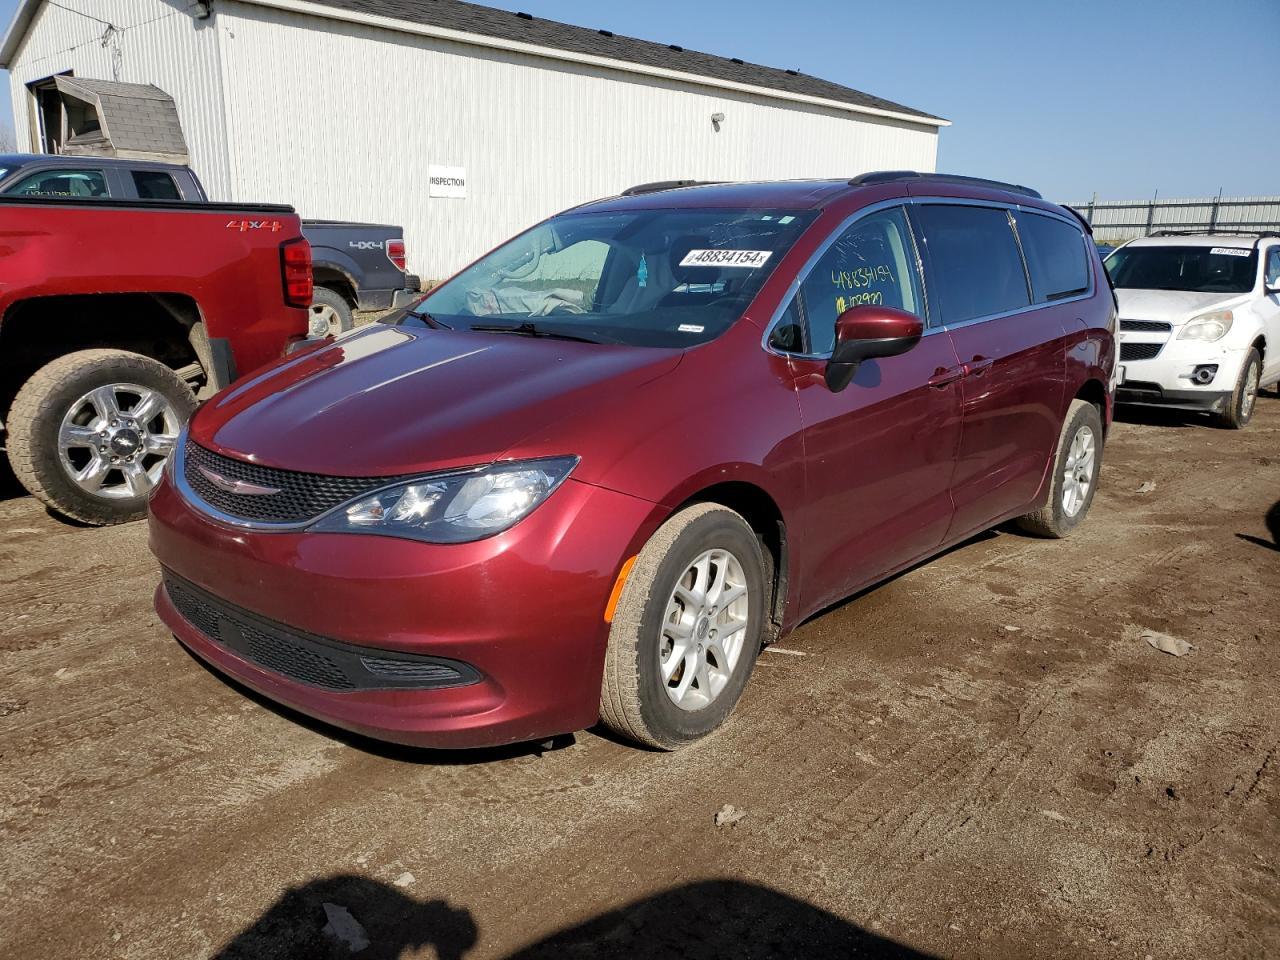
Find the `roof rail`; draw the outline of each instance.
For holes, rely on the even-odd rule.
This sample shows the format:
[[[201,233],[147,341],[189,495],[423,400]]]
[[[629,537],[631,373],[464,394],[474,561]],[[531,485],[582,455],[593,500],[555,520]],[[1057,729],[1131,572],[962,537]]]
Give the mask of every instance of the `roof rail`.
[[[1156,237],[1195,236],[1232,236],[1251,237],[1260,239],[1272,237],[1280,237],[1280,231],[1268,230],[1251,230],[1211,229],[1206,228],[1202,229],[1172,230],[1157,230],[1148,236]]]
[[[717,181],[675,180],[646,183],[633,186],[621,191],[621,196],[633,196],[694,186],[713,185],[723,182]]]
[[[907,170],[899,171],[878,171],[865,173],[848,181],[851,186],[865,186],[873,184],[911,180],[991,188],[1025,195],[1038,199],[1043,199],[1042,194],[1032,188],[1022,185],[987,179],[962,175],[931,173],[923,173]]]

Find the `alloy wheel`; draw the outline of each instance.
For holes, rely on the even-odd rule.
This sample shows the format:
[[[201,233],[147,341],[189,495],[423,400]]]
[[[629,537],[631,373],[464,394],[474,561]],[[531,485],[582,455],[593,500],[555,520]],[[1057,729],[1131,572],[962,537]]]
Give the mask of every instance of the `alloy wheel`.
[[[1257,398],[1259,387],[1259,366],[1255,363],[1250,363],[1247,371],[1241,400],[1240,411],[1242,418],[1247,419],[1251,414]]]
[[[95,388],[82,396],[70,406],[60,425],[58,439],[59,458],[70,479],[83,491],[107,499],[127,499],[146,495],[159,482],[164,463],[174,448],[182,422],[169,400],[157,390],[132,383],[112,383]]]
[[[1062,495],[1062,507],[1068,517],[1075,517],[1087,501],[1093,478],[1096,456],[1096,441],[1093,430],[1087,425],[1081,425],[1072,438],[1063,472]]]
[[[341,321],[337,310],[328,304],[315,303],[310,306],[309,327],[309,336],[318,338],[332,335],[336,335],[341,332]]]
[[[715,701],[728,684],[741,659],[748,633],[749,596],[745,573],[738,558],[725,549],[712,549],[701,554],[688,566],[675,585],[666,607],[658,650],[660,678],[667,695],[676,706],[685,711],[699,711]]]

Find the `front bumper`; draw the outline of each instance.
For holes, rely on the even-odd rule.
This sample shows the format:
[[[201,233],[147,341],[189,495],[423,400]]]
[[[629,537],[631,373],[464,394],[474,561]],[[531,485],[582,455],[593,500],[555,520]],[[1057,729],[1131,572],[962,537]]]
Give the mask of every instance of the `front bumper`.
[[[205,662],[271,699],[338,727],[385,740],[430,747],[477,747],[537,739],[590,726],[596,721],[608,625],[602,617],[618,571],[656,521],[654,504],[569,479],[533,513],[506,533],[477,543],[441,546],[377,536],[257,531],[217,523],[188,504],[167,480],[157,490],[150,507],[150,545],[178,593],[161,584],[156,593],[156,612],[178,639]],[[349,676],[349,657],[392,663],[399,674],[405,662],[455,665],[464,676],[441,684],[419,671],[419,682],[339,684],[307,657],[327,654]],[[266,656],[245,639],[245,622],[253,629],[307,648],[292,661]],[[185,581],[232,625],[192,612],[191,599],[179,594]],[[295,665],[300,655],[308,669],[300,674]]]
[[[1116,390],[1116,403],[1154,406],[1200,412],[1223,412],[1228,408],[1245,353],[1245,349],[1228,349],[1219,344],[1206,344],[1200,341],[1170,339],[1166,341],[1152,336],[1128,334],[1121,342],[1121,359],[1118,366],[1124,371]],[[1126,348],[1131,352],[1143,347],[1154,348],[1158,343],[1160,352],[1148,359],[1125,358]],[[1216,373],[1208,383],[1199,383],[1192,379],[1196,369],[1216,366]]]

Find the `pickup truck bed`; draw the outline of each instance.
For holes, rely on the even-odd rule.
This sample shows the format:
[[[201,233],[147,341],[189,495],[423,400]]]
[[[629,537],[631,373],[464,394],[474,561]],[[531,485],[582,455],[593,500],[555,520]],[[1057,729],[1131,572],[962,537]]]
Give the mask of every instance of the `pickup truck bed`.
[[[290,342],[304,337],[312,293],[309,249],[293,209],[284,206],[0,196],[0,363],[0,411],[8,456],[16,476],[29,490],[59,512],[89,522],[112,522],[140,516],[177,430],[195,405],[194,390],[207,394],[283,354]]]

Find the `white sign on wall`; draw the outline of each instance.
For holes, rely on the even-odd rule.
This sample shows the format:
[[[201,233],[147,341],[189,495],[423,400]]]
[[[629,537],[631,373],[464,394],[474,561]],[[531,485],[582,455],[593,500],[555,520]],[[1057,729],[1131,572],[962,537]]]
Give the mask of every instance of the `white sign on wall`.
[[[466,198],[466,171],[464,167],[454,167],[429,165],[429,196],[447,198]]]

